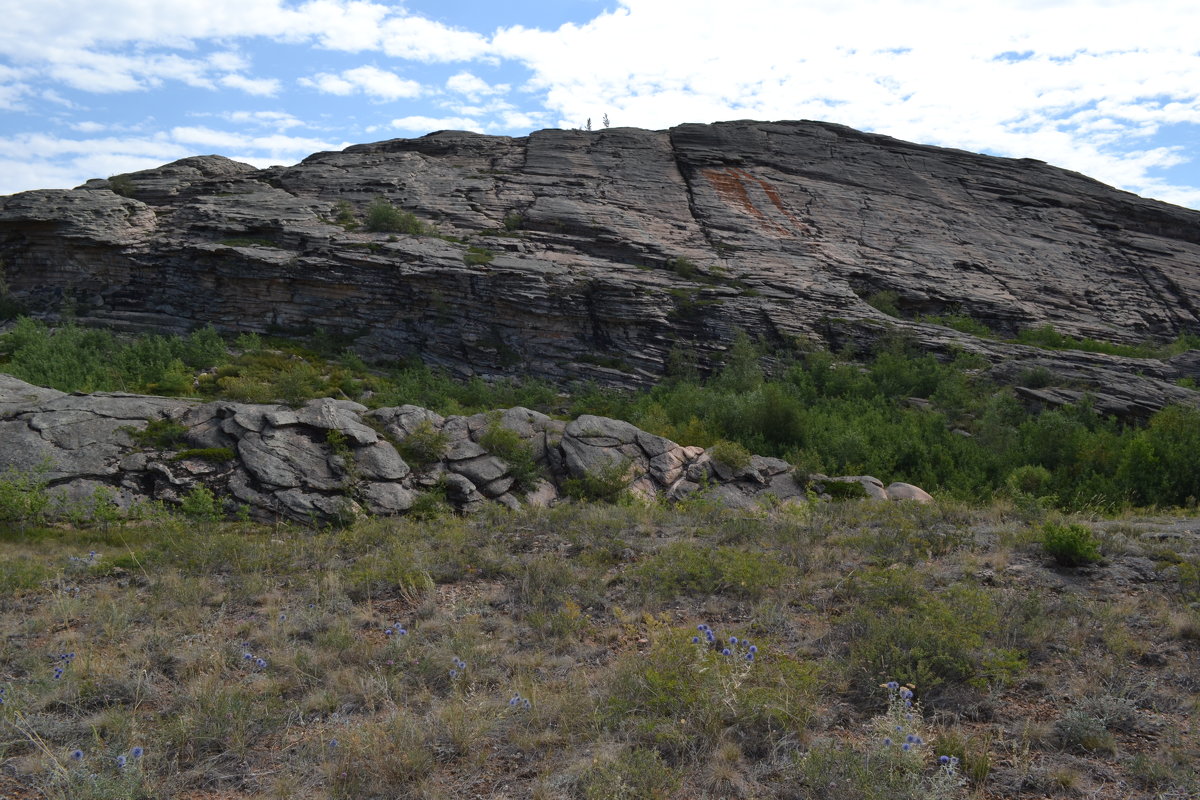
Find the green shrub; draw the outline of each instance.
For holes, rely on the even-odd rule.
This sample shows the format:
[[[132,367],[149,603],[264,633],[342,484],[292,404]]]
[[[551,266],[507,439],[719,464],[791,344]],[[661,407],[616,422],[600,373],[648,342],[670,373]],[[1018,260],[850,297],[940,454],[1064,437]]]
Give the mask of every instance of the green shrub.
[[[508,464],[509,474],[514,480],[514,487],[519,491],[529,491],[535,487],[540,477],[540,473],[531,446],[515,432],[500,425],[498,416],[491,419],[487,428],[479,438],[479,442],[489,453],[502,459]]]
[[[874,293],[868,296],[865,301],[869,305],[889,316],[898,318],[902,316],[898,305],[899,301],[899,296],[897,292],[889,290],[882,290]]]
[[[1045,467],[1034,465],[1024,465],[1011,471],[1005,479],[1005,485],[1012,496],[1022,496],[1041,497],[1047,494],[1052,481],[1052,475]]]
[[[712,644],[694,630],[675,630],[662,632],[647,652],[625,653],[616,663],[599,710],[602,725],[660,753],[673,763],[707,755],[720,740],[737,741],[748,755],[762,758],[802,736],[813,714],[812,700],[818,685],[816,670],[761,642],[753,658],[748,658],[750,644],[739,635],[737,645],[729,641],[729,632],[715,632]]]
[[[935,697],[944,692],[968,687],[981,690],[1007,683],[1026,669],[1026,655],[1019,647],[1000,644],[1018,642],[1022,619],[1004,619],[992,595],[977,587],[959,585],[934,593],[922,585],[915,570],[871,569],[855,580],[852,590],[865,602],[847,616],[848,652],[842,663],[848,677],[861,697],[870,697],[886,677],[920,687],[925,698]],[[1004,626],[1007,635],[997,633]]]
[[[114,193],[124,197],[133,197],[136,191],[136,186],[131,177],[127,174],[120,174],[108,177],[108,189]]]
[[[29,472],[10,467],[0,475],[0,521],[25,524],[44,520],[49,512],[52,499],[48,490],[49,482],[47,475],[50,469],[50,464],[45,465]]]
[[[1090,529],[1080,524],[1059,524],[1048,522],[1043,525],[1041,531],[1041,539],[1044,550],[1059,566],[1076,567],[1098,562],[1102,558],[1095,537]]]
[[[224,463],[233,460],[236,456],[234,449],[223,447],[214,448],[193,448],[181,450],[173,456],[173,460],[197,459],[213,463]]]
[[[198,521],[217,522],[222,518],[222,511],[213,492],[203,485],[196,485],[182,500],[180,506],[181,513],[190,519]]]
[[[630,480],[631,465],[626,459],[620,459],[597,471],[577,478],[569,478],[563,481],[562,491],[565,495],[575,500],[586,501],[618,502],[626,497]]]
[[[727,466],[735,472],[739,471],[749,466],[752,455],[748,449],[741,444],[724,439],[720,439],[708,448],[708,454],[715,460]]]
[[[156,419],[148,422],[145,428],[139,430],[127,429],[134,441],[142,447],[164,450],[174,450],[185,444],[188,430],[185,426],[173,420],[167,419]]]
[[[423,223],[412,213],[398,209],[384,198],[378,198],[368,207],[366,215],[365,230],[372,232],[397,233],[413,235],[424,235],[430,232],[429,227]]]
[[[476,246],[470,246],[464,254],[463,259],[464,264],[468,266],[474,266],[485,265],[489,263],[494,259],[495,255],[490,249]]]
[[[454,509],[447,497],[444,487],[436,487],[427,491],[419,492],[414,499],[413,503],[406,514],[414,519],[419,520],[435,519],[453,513]]]
[[[833,501],[841,501],[866,499],[870,496],[864,486],[858,481],[835,481],[831,480],[823,482],[824,491]]]
[[[347,201],[343,199],[337,201],[334,205],[332,210],[334,215],[333,219],[334,223],[342,226],[348,230],[352,230],[358,226],[358,223],[353,206]]]
[[[722,594],[753,600],[761,598],[767,591],[780,585],[791,571],[772,554],[749,551],[733,547],[710,548],[689,542],[677,542],[669,545],[634,568],[630,575],[634,583],[650,594],[669,599],[681,594],[699,595]]]
[[[419,468],[425,468],[439,461],[444,454],[449,441],[445,433],[434,428],[432,422],[427,419],[417,424],[414,428],[398,445],[398,450],[405,461]]]
[[[680,778],[675,771],[668,766],[656,752],[641,748],[631,748],[614,757],[593,762],[579,776],[575,783],[576,795],[584,800],[668,800],[673,797],[680,784]]]

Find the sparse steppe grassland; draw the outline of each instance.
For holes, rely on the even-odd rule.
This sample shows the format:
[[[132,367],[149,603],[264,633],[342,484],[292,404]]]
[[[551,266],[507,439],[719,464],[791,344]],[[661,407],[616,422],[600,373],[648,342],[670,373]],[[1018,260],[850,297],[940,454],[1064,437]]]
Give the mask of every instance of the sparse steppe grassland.
[[[394,798],[862,798],[1001,797],[1190,798],[1200,795],[1197,687],[1200,682],[1200,523],[1193,517],[1068,518],[1034,507],[835,503],[734,513],[696,501],[677,507],[570,503],[548,510],[363,522],[322,530],[155,515],[142,521],[57,524],[11,521],[0,535],[0,795],[13,798]],[[1046,551],[1046,538],[1076,555],[1095,544],[1102,561],[1065,568]],[[901,706],[889,680],[915,686],[916,709]]]

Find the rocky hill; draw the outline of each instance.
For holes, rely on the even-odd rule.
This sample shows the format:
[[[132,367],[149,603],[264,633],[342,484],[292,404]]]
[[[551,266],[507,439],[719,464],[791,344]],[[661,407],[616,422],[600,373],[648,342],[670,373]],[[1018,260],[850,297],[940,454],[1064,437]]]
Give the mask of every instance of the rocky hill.
[[[663,375],[673,350],[689,354],[704,368],[717,364],[739,329],[782,352],[812,344],[861,349],[897,330],[933,352],[969,351],[985,357],[997,374],[1019,384],[1033,370],[1044,377],[1025,394],[1053,404],[1095,393],[1103,410],[1136,414],[1197,396],[1175,382],[1200,378],[1200,354],[1194,351],[1167,361],[1037,349],[1002,341],[1020,330],[1049,324],[1063,334],[1129,343],[1200,332],[1200,212],[1146,200],[1041,162],[1003,159],[912,144],[827,123],[742,121],[653,131],[619,128],[591,132],[544,130],[519,139],[448,131],[316,154],[295,166],[261,170],[217,156],[197,157],[68,190],[33,191],[0,198],[0,249],[8,302],[46,316],[69,312],[81,321],[131,330],[185,331],[210,322],[225,331],[300,332],[318,329],[347,336],[364,357],[417,357],[463,375],[532,375],[562,382],[585,379],[626,386],[647,385]],[[409,213],[406,233],[368,232],[362,222],[380,197]],[[962,314],[994,332],[981,337],[918,318]],[[890,315],[865,302],[879,292],[894,293]]]

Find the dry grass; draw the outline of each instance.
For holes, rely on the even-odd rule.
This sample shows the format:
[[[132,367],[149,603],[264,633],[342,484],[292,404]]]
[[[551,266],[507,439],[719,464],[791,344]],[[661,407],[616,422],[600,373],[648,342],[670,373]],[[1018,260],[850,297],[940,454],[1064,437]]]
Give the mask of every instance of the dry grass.
[[[1038,523],[1011,508],[850,504],[746,513],[715,510],[700,503],[681,508],[584,505],[423,521],[364,521],[342,531],[158,521],[91,527],[15,528],[0,534],[0,794],[17,798],[253,798],[492,797],[591,798],[1008,797],[1185,798],[1200,794],[1195,695],[1200,682],[1196,571],[1200,542],[1179,520],[1062,520],[1095,528],[1104,561],[1074,570],[1056,567],[1037,542]],[[925,742],[898,761],[876,732],[890,679],[916,684]],[[955,781],[939,781],[937,755],[959,758]]]

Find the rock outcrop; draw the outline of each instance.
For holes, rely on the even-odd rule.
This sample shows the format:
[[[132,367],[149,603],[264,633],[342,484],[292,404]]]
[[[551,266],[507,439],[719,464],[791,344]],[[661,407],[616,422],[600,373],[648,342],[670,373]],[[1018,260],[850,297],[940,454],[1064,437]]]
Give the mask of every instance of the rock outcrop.
[[[682,500],[703,490],[712,500],[735,508],[805,497],[831,480],[873,481],[875,499],[922,499],[907,489],[895,493],[874,478],[796,477],[786,461],[756,456],[736,471],[715,460],[700,447],[684,447],[618,420],[586,415],[567,423],[521,407],[484,414],[445,417],[413,405],[370,410],[354,401],[315,399],[300,408],[116,394],[68,394],[0,376],[0,475],[42,480],[69,504],[93,502],[98,489],[123,509],[149,499],[176,506],[204,487],[229,514],[243,508],[254,517],[319,523],[365,514],[385,516],[407,513],[426,496],[470,513],[492,502],[515,508],[525,504],[546,505],[559,501],[573,481],[599,480],[646,499]],[[509,460],[484,446],[496,429],[512,432],[535,470],[522,475]]]
[[[223,331],[302,332],[318,329],[351,336],[364,357],[418,357],[462,375],[532,375],[560,382],[584,379],[625,386],[647,385],[661,376],[673,348],[686,349],[703,368],[717,365],[739,328],[783,351],[812,342],[862,349],[897,331],[935,353],[976,353],[1018,384],[1031,365],[1044,367],[1052,380],[1032,399],[1053,403],[1101,389],[1103,409],[1136,414],[1197,396],[1175,382],[1200,379],[1200,360],[1121,359],[1098,354],[1039,351],[917,320],[930,315],[965,314],[1002,336],[1049,323],[1064,334],[1126,343],[1200,332],[1200,212],[1143,199],[1038,161],[1001,159],[907,143],[830,124],[810,122],[731,122],[654,131],[615,128],[592,132],[545,130],[518,139],[448,131],[316,154],[297,165],[260,170],[216,156],[197,157],[70,191],[28,192],[0,199],[0,252],[9,299],[50,317],[67,309],[81,321],[125,329],[182,332],[210,322]],[[427,229],[426,235],[370,233],[352,225],[378,197],[414,214]],[[863,298],[891,291],[899,318],[878,311]]]

